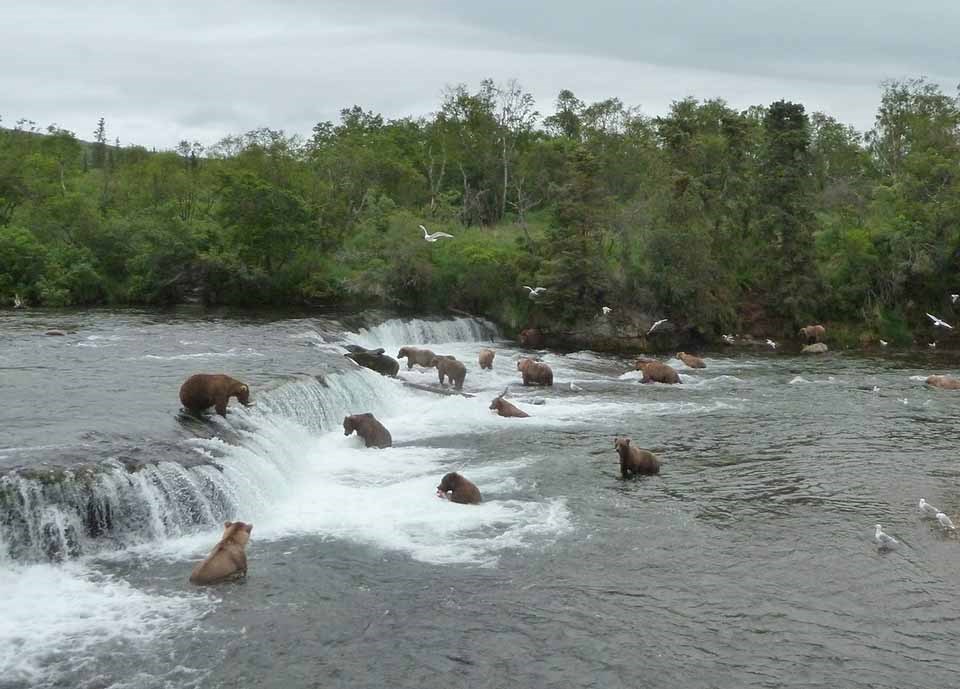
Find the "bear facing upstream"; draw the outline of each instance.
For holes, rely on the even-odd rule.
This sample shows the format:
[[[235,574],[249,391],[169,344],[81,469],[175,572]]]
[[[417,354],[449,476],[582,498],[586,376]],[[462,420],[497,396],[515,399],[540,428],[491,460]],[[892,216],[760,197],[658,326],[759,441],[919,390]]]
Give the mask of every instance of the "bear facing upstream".
[[[397,359],[403,358],[407,358],[407,362],[408,370],[412,369],[414,364],[424,367],[431,367],[431,362],[435,356],[434,352],[428,349],[422,349],[414,347],[401,347],[398,352]]]
[[[479,351],[478,362],[481,369],[492,369],[495,356],[495,351],[488,348],[484,348]]]
[[[629,438],[616,437],[614,441],[614,446],[620,458],[620,466],[622,477],[626,478],[631,475],[650,474],[658,474],[660,470],[660,462],[651,452],[645,449],[631,446]]]
[[[437,489],[439,495],[450,500],[450,501],[462,504],[479,504],[481,501],[481,495],[477,486],[456,472],[451,472],[444,475]]]
[[[657,382],[667,384],[677,384],[681,383],[678,373],[670,366],[661,362],[643,358],[636,360],[635,366],[636,370],[642,371],[643,375],[641,383]]]
[[[182,385],[179,391],[179,398],[184,408],[195,414],[199,414],[210,407],[215,407],[216,413],[222,416],[226,416],[227,405],[230,397],[236,397],[239,402],[245,406],[253,405],[249,398],[249,389],[247,385],[225,374],[196,374],[189,377]]]
[[[355,431],[365,442],[365,447],[387,448],[392,446],[392,437],[387,428],[370,412],[345,416],[343,421],[344,435],[348,436]]]
[[[431,366],[437,367],[439,382],[443,386],[445,377],[454,384],[455,389],[460,390],[462,389],[466,374],[466,369],[464,364],[451,356],[440,355],[434,357],[431,362]]]
[[[249,540],[253,525],[239,521],[235,522],[228,521],[224,523],[225,529],[220,541],[203,561],[195,566],[191,573],[189,581],[197,585],[205,585],[212,584],[234,577],[244,577],[247,572],[247,561],[245,553],[245,547]]]
[[[703,359],[694,355],[689,354],[685,352],[678,352],[675,357],[691,368],[706,368],[706,365]]]

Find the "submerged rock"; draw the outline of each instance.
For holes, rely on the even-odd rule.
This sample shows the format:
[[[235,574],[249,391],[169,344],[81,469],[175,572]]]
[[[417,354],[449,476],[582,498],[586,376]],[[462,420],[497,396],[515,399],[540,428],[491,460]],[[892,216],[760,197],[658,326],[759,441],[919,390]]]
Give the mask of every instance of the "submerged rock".
[[[806,354],[819,354],[826,353],[828,349],[827,345],[823,343],[817,343],[804,346],[801,351]]]

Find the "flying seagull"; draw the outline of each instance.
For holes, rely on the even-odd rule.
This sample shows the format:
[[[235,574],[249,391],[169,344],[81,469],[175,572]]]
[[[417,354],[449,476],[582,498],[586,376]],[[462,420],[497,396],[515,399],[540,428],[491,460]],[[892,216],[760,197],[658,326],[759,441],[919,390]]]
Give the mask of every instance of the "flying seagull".
[[[13,305],[14,309],[21,309],[25,308],[25,301],[21,298],[19,294],[15,294],[13,300]]]
[[[522,286],[529,291],[529,295],[528,295],[530,299],[535,299],[545,292],[547,288],[540,286],[534,288],[526,285]]]
[[[443,232],[435,232],[430,235],[425,227],[422,223],[419,227],[424,233],[424,239],[429,242],[436,242],[438,239],[446,237],[447,238],[453,238],[453,235]]]
[[[773,340],[768,338],[765,343],[772,348],[775,349],[777,345]]]
[[[951,303],[957,303],[958,300],[960,300],[960,294],[950,294],[951,299]]]
[[[602,310],[602,314],[605,316],[609,314],[612,310],[612,308],[607,306],[603,306],[601,310]]]
[[[899,543],[896,539],[883,532],[880,524],[875,524],[875,531],[874,540],[878,547],[878,549],[882,551],[895,549]]]
[[[734,344],[735,340],[734,336],[729,334],[725,334],[721,336],[723,337],[722,338],[725,342],[729,344]]]
[[[931,518],[936,518],[936,515],[940,513],[940,510],[930,504],[926,502],[924,498],[921,498],[918,504],[918,510],[922,513],[924,517]]]
[[[954,327],[949,324],[935,316],[929,313],[925,313],[932,321],[935,327],[944,327],[950,329]]]
[[[935,517],[941,526],[946,529],[951,531],[955,530],[955,526],[949,516],[942,512],[938,512]]]
[[[888,342],[882,339],[879,340],[879,341],[881,345],[882,346],[886,347],[888,344]]]
[[[665,318],[655,321],[651,327],[648,331],[648,335],[653,333],[660,325],[668,321],[669,320]]]
[[[932,348],[936,348],[937,345],[936,342],[930,342],[929,344],[928,342],[928,347]]]

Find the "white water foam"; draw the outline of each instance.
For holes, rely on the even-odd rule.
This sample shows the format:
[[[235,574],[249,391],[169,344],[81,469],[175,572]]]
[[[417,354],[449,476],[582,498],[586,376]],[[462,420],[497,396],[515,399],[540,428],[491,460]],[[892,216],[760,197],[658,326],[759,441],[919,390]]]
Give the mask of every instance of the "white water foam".
[[[59,677],[94,663],[101,646],[137,647],[147,654],[157,652],[149,645],[158,637],[193,626],[215,603],[204,594],[160,595],[135,589],[123,580],[95,572],[80,561],[62,565],[43,564],[0,568],[0,672],[0,683],[4,686],[60,686]]]
[[[497,328],[490,322],[472,318],[457,318],[448,320],[436,321],[391,319],[369,329],[362,328],[350,338],[355,343],[368,348],[380,348],[393,349],[408,345],[428,345],[436,343],[474,342],[489,342],[497,336]]]

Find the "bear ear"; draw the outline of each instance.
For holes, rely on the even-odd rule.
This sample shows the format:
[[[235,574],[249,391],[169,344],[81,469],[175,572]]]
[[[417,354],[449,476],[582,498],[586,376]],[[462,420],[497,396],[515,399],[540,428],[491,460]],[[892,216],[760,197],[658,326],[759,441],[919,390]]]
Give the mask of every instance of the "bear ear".
[[[252,532],[253,523],[247,523],[243,528],[248,534]]]
[[[230,528],[233,523],[234,522],[228,521],[227,520],[224,524],[225,529],[226,528]]]

